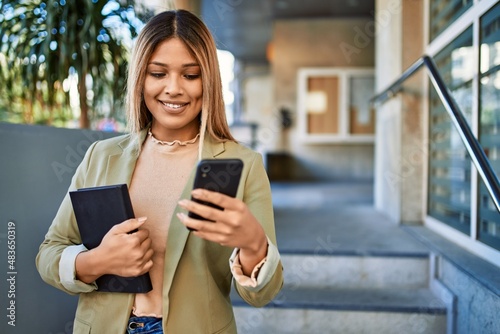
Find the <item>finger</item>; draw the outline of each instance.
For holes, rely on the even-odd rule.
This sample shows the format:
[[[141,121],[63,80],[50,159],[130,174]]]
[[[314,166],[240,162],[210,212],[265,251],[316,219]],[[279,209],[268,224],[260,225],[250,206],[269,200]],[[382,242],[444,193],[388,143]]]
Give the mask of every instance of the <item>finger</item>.
[[[154,253],[153,249],[149,249],[145,254],[144,258],[147,262],[152,261],[152,256],[153,258]]]
[[[231,231],[230,227],[223,224],[219,222],[212,222],[199,220],[191,218],[183,213],[178,213],[177,215],[183,224],[187,227],[192,229],[192,233],[201,238],[218,243],[222,245],[226,244],[227,240],[231,240]]]
[[[231,242],[231,238],[227,235],[222,233],[220,233],[217,231],[212,231],[208,229],[204,229],[206,230],[200,231],[200,230],[191,232],[196,236],[201,238],[212,242],[217,243],[223,246],[229,246]]]
[[[130,234],[130,236],[134,236],[138,238],[141,243],[146,239],[149,238],[149,230],[145,229],[139,229],[138,231]]]
[[[109,231],[112,231],[112,233],[117,234],[130,233],[136,230],[141,226],[142,226],[147,219],[147,217],[141,217],[139,218],[133,218],[125,221],[112,227],[113,228]]]
[[[152,241],[149,237],[145,237],[141,242],[140,248],[142,249],[144,253],[151,249]],[[140,230],[138,233],[141,232]]]
[[[217,221],[220,216],[221,210],[210,207],[210,206],[185,199],[182,200],[177,203],[183,208],[188,211],[192,212],[208,220]]]
[[[206,224],[207,225],[214,225],[214,222],[205,220],[194,219],[183,213],[177,213],[177,216],[182,223],[188,228],[196,231],[202,229],[202,230],[207,228]]]
[[[194,189],[191,193],[192,197],[196,199],[212,203],[220,207],[227,209],[231,209],[235,203],[235,199],[231,197],[221,193],[208,190],[200,188]]]
[[[143,274],[150,271],[150,270],[153,266],[153,262],[154,261],[150,260],[148,261],[147,261],[143,267]]]

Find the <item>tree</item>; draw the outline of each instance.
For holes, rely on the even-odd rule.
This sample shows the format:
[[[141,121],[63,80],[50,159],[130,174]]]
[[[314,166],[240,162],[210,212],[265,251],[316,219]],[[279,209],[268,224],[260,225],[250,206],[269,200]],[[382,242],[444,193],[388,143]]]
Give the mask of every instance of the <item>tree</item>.
[[[25,122],[32,123],[36,120],[33,112],[38,109],[40,118],[46,123],[51,124],[55,118],[66,119],[74,101],[73,94],[78,98],[80,112],[79,123],[81,128],[89,128],[91,116],[114,116],[123,106],[127,63],[131,42],[143,25],[144,19],[153,14],[142,8],[137,13],[134,7],[134,0],[30,0],[0,1],[0,75],[8,100],[13,103],[18,102],[23,113]]]

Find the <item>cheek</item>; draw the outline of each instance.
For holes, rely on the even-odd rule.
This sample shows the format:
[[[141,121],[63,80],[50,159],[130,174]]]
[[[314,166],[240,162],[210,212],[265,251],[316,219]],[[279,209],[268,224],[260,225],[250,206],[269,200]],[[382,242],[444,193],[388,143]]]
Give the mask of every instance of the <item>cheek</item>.
[[[195,86],[192,91],[192,96],[197,99],[201,100],[203,95],[203,91],[201,83],[200,84]]]
[[[148,96],[154,96],[161,92],[162,88],[157,81],[146,79],[144,83],[144,93],[145,97]]]

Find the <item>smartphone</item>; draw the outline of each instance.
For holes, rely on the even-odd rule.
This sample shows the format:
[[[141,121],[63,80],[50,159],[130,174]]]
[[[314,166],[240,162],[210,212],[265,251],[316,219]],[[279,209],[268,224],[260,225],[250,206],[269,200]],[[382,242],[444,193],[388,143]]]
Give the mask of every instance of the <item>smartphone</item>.
[[[239,159],[204,159],[199,162],[197,166],[193,188],[193,189],[202,188],[224,194],[231,197],[235,197],[237,192],[243,167],[243,162]],[[221,210],[222,208],[212,203],[206,202],[191,198],[193,201]],[[188,216],[196,219],[209,220],[189,211]]]

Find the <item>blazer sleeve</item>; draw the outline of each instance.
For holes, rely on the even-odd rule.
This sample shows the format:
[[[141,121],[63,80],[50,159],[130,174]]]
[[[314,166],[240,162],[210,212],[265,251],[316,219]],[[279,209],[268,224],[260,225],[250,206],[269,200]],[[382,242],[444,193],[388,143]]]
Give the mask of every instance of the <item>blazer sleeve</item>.
[[[75,219],[71,202],[69,195],[69,191],[84,187],[86,175],[90,165],[92,154],[97,143],[96,141],[88,149],[82,161],[78,167],[72,179],[70,186],[46,235],[44,240],[40,246],[39,251],[36,257],[36,267],[42,279],[47,283],[70,294],[76,294],[87,289],[80,289],[70,290],[61,283],[61,278],[59,272],[59,266],[62,254],[70,246],[80,245],[82,243],[79,231]],[[95,285],[88,284],[87,291],[95,290]],[[81,285],[86,284],[81,281]]]
[[[262,158],[260,154],[255,154],[255,158],[252,162],[250,168],[245,184],[243,199],[255,217],[261,224],[268,238],[268,242],[272,243],[272,247],[275,249],[279,260],[274,261],[273,268],[268,268],[265,274],[271,277],[266,279],[267,283],[258,289],[254,289],[240,285],[235,279],[234,284],[239,295],[249,304],[256,307],[261,307],[267,304],[274,299],[281,289],[283,285],[283,270],[277,247],[271,191],[269,180],[263,164]],[[259,275],[265,273],[260,271]]]

